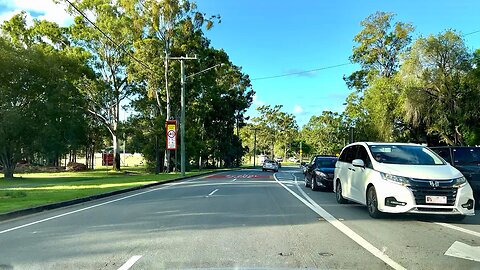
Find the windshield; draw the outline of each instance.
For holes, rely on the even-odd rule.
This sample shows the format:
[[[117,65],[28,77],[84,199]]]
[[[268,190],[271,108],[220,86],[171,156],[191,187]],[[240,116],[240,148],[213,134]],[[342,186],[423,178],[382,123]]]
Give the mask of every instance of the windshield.
[[[464,147],[466,148],[461,148],[453,149],[453,153],[454,163],[456,165],[480,165],[480,148],[474,147],[470,148],[468,147]]]
[[[319,158],[321,159],[317,159],[316,164],[317,164],[317,168],[335,168],[335,166],[337,159],[335,158]]]
[[[378,162],[391,164],[420,165],[444,165],[444,162],[432,151],[423,146],[409,145],[373,145],[369,147],[374,159]]]

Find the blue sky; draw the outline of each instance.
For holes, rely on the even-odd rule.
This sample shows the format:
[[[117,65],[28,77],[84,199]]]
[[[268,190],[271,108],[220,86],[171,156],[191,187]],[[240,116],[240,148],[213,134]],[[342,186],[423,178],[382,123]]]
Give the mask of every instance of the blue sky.
[[[308,122],[309,118],[326,110],[342,112],[345,98],[350,92],[341,78],[359,68],[354,64],[305,74],[266,80],[254,80],[259,78],[326,67],[347,63],[352,50],[354,35],[360,31],[360,21],[376,11],[395,12],[397,20],[412,23],[416,28],[414,36],[436,34],[446,29],[455,29],[465,34],[480,30],[480,0],[415,0],[351,0],[347,1],[303,0],[288,1],[280,0],[197,0],[199,10],[211,15],[220,14],[223,21],[205,33],[215,47],[224,49],[230,56],[233,63],[242,67],[244,72],[250,75],[256,95],[254,103],[247,113],[252,116],[256,115],[255,108],[263,104],[275,105],[280,104],[284,106],[284,111],[295,114],[300,127]],[[70,23],[71,19],[63,10],[65,4],[56,4],[51,0],[0,0],[0,22],[25,9],[32,17],[54,21],[62,25]],[[473,50],[480,47],[480,33],[465,36],[467,46]]]
[[[274,1],[250,0],[235,1],[219,0],[197,0],[199,10],[208,14],[221,14],[222,22],[206,33],[215,48],[223,48],[230,56],[233,63],[243,67],[243,71],[253,79],[263,77],[307,70],[348,63],[354,45],[353,38],[361,29],[360,21],[376,11],[395,12],[397,20],[412,23],[416,28],[414,37],[436,34],[446,29],[455,29],[464,33],[469,33],[480,29],[480,1],[445,1],[441,0],[393,1],[358,0],[352,1],[330,1],[298,0],[294,1],[278,0]],[[319,115],[323,110],[342,111],[345,98],[350,93],[342,78],[358,68],[354,64],[341,67],[305,74],[266,80],[252,80],[253,87],[257,94],[255,103],[247,114],[255,116],[255,108],[262,104],[282,104],[285,112],[294,113],[300,126],[306,123],[312,115]],[[465,36],[467,46],[472,49],[480,48],[480,33]]]

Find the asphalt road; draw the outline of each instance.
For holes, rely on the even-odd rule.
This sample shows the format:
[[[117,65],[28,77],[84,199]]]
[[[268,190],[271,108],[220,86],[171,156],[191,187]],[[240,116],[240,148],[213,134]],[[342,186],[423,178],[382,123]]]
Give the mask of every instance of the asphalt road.
[[[0,269],[163,269],[220,268],[224,269],[255,268],[384,269],[480,269],[480,215],[470,217],[459,223],[453,223],[441,218],[431,218],[423,216],[393,216],[380,220],[370,218],[365,208],[357,204],[337,205],[333,193],[328,192],[314,192],[303,187],[303,175],[298,172],[298,168],[283,168],[277,173],[246,170],[225,173],[168,184],[70,207],[51,211],[0,223]]]

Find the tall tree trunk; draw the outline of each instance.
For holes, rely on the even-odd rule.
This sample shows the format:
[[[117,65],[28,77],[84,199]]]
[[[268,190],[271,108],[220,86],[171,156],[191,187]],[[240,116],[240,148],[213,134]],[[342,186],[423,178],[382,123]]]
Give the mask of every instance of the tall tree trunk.
[[[13,175],[15,168],[16,163],[10,155],[8,150],[4,149],[5,151],[4,153],[0,154],[0,158],[1,162],[3,165],[3,171],[4,177],[5,179],[9,179],[13,178]]]
[[[118,140],[118,137],[116,133],[112,134],[114,152],[114,156],[113,169],[116,170],[120,170],[120,152]]]

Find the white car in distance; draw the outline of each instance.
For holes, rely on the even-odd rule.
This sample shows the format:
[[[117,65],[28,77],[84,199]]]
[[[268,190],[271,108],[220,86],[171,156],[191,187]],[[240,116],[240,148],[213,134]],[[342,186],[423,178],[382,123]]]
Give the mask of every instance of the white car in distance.
[[[273,160],[265,160],[262,166],[262,171],[266,171],[270,170],[274,172],[278,172],[279,166],[277,162]]]
[[[473,191],[463,175],[431,150],[424,146],[415,144],[357,142],[344,147],[336,164],[334,175],[334,189],[338,203],[344,203],[348,200],[354,201],[367,206],[369,215],[374,218],[382,217],[382,213],[415,213],[449,215],[450,219],[460,220],[469,215],[474,215],[474,203]]]

